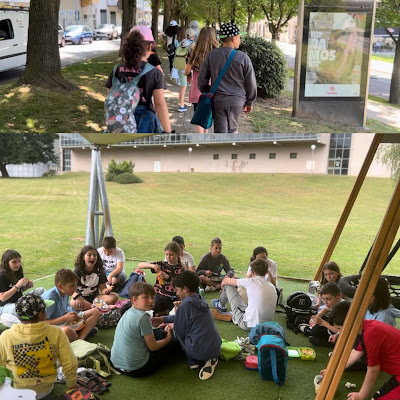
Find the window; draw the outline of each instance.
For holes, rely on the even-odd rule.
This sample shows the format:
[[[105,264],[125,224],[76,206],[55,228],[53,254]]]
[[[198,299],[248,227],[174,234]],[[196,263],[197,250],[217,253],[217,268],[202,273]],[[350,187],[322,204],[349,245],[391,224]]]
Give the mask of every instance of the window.
[[[250,153],[249,155],[249,159],[256,159],[256,153]]]
[[[297,153],[290,153],[290,159],[297,159]]]
[[[276,153],[269,153],[269,159],[276,159]]]
[[[219,154],[213,154],[213,159],[215,160],[219,160]]]
[[[232,154],[231,156],[231,160],[232,159],[236,160],[238,157],[238,155],[236,154]]]
[[[328,163],[327,173],[331,175],[347,175],[348,173],[350,153],[351,143],[351,133],[341,133],[339,134],[331,134],[330,143]]]
[[[63,149],[63,171],[71,171],[71,150],[69,149]]]
[[[9,19],[3,19],[5,20],[0,20],[0,40],[6,40],[13,39],[14,37],[14,32],[12,26],[11,20]]]

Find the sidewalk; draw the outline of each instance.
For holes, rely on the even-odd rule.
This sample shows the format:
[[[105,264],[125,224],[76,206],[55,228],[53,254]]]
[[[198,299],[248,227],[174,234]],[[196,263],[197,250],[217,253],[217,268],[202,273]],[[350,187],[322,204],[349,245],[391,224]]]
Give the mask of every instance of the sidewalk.
[[[189,123],[193,115],[193,106],[188,101],[189,87],[187,88],[185,98],[185,104],[187,107],[187,112],[179,112],[178,109],[179,87],[174,80],[171,79],[168,64],[168,60],[164,52],[162,50],[159,55],[162,63],[162,67],[164,71],[164,78],[167,88],[165,92],[165,97],[170,115],[171,127],[178,133],[191,133],[195,132],[195,127]],[[399,129],[400,129],[400,109],[372,101],[368,101],[367,108],[367,118],[376,120]],[[288,83],[288,90],[293,91],[293,79],[290,79]],[[246,133],[251,133],[250,124],[246,124]],[[239,133],[243,133],[240,128],[241,124],[239,125]],[[208,132],[213,133],[213,126]],[[243,116],[241,120],[243,123]],[[257,99],[255,103],[257,105]]]

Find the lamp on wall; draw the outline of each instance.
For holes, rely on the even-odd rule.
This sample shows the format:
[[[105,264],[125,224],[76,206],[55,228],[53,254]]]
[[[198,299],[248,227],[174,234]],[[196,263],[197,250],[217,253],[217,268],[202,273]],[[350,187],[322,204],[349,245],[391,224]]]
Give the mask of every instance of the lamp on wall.
[[[314,150],[316,149],[316,145],[314,144],[311,145],[312,155],[311,166],[310,171],[311,175],[313,174],[314,158]]]
[[[188,159],[188,172],[190,172],[190,158],[192,150],[193,150],[192,147],[189,147],[188,150],[189,154]]]

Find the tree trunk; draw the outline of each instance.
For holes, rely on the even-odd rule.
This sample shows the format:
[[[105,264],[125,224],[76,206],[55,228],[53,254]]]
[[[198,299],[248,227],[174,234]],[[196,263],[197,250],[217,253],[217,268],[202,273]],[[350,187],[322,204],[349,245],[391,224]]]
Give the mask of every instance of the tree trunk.
[[[24,71],[18,82],[19,85],[28,84],[45,88],[60,89],[72,89],[73,85],[65,80],[61,74],[61,65],[58,42],[58,23],[60,0],[31,0],[30,5],[27,53],[27,63]]]
[[[252,20],[252,14],[253,16],[252,9],[251,11],[249,7],[248,9],[248,13],[247,26],[246,31],[248,35],[250,33],[250,29]]]
[[[172,1],[173,0],[164,0],[164,13],[163,30],[164,32],[169,25],[171,20]]]
[[[9,178],[9,176],[8,172],[6,168],[6,164],[0,163],[0,169],[1,177],[4,178]]]
[[[152,21],[151,28],[154,38],[156,41],[157,43],[158,35],[158,22],[159,16],[160,0],[151,0],[152,17]]]
[[[134,26],[136,25],[136,11],[137,7],[136,0],[122,0],[122,23],[121,40],[121,44],[122,46],[123,39],[127,33],[129,33],[130,29]]]
[[[394,104],[400,104],[400,38],[396,40],[395,54],[393,66],[393,70],[391,80],[390,88],[389,103]]]

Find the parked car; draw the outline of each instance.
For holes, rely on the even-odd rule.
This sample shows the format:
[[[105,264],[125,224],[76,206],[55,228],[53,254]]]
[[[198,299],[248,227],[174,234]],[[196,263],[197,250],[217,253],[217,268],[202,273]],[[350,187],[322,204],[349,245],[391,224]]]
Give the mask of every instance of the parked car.
[[[92,43],[93,41],[93,33],[91,29],[87,26],[85,25],[71,25],[65,28],[65,40],[67,43],[70,42],[74,44],[82,44],[83,42],[87,42]]]
[[[105,38],[110,40],[119,38],[118,37],[118,32],[116,26],[112,24],[100,24],[95,30],[95,38],[96,40]]]
[[[122,30],[122,26],[116,26],[117,31],[118,33],[118,37],[121,37]]]
[[[64,47],[65,45],[65,33],[63,28],[59,23],[58,25],[58,43],[60,47]]]

